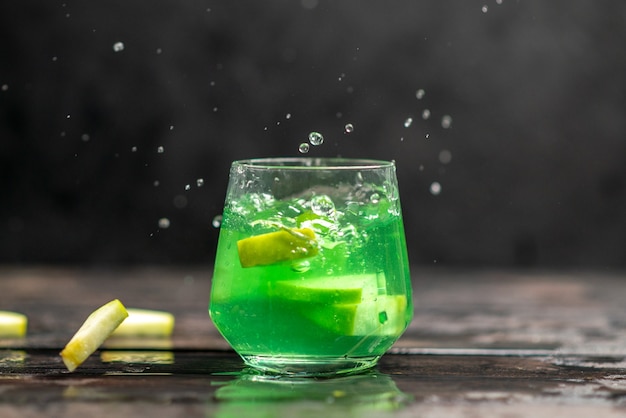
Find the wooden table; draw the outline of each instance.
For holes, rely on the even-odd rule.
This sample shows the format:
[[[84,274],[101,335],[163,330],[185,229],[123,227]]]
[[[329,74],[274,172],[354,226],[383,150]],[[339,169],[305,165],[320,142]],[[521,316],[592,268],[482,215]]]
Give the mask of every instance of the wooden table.
[[[626,275],[615,272],[534,272],[501,270],[459,271],[413,268],[415,318],[408,331],[373,371],[360,375],[335,379],[293,379],[287,382],[259,378],[243,371],[243,365],[218,334],[207,315],[211,267],[183,268],[91,269],[28,267],[0,267],[0,309],[19,311],[29,316],[28,337],[20,340],[0,339],[0,417],[56,416],[73,417],[147,416],[216,417],[351,417],[389,416],[414,417],[621,417],[626,416]],[[113,298],[120,298],[127,306],[167,310],[175,314],[177,320],[173,338],[166,340],[109,341],[73,374],[65,370],[58,353],[90,311]]]

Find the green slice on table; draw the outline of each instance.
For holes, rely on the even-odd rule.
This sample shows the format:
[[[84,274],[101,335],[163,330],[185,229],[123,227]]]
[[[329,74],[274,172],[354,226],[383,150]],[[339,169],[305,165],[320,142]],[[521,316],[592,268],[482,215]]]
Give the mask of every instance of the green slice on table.
[[[20,338],[25,336],[27,329],[27,316],[20,313],[8,311],[0,311],[0,337],[5,338]]]

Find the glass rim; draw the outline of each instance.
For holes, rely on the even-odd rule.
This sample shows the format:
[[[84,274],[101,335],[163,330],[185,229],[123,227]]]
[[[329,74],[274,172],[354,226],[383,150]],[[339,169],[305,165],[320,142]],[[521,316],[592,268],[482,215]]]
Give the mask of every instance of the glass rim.
[[[310,169],[321,170],[366,170],[392,168],[395,167],[395,161],[364,158],[324,157],[264,157],[260,158],[245,159],[233,161],[232,166],[240,166],[257,169],[273,169],[304,170]]]

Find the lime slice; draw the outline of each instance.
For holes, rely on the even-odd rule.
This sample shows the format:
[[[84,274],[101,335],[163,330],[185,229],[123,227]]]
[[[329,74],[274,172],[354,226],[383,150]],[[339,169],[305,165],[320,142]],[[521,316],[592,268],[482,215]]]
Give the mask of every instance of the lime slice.
[[[153,310],[132,308],[127,308],[128,316],[115,330],[111,336],[138,337],[142,336],[159,337],[167,337],[171,335],[173,330],[175,321],[174,316],[169,312]]]
[[[385,285],[384,274],[372,274],[337,276],[333,276],[295,280],[289,280],[277,281],[271,284],[270,296],[305,303],[316,303],[329,305],[342,304],[354,304],[359,303],[364,299],[372,299],[379,293],[385,293]],[[382,286],[379,290],[379,285]]]
[[[70,372],[73,371],[89,357],[92,353],[96,351],[100,346],[122,322],[129,314],[124,306],[119,300],[115,299],[92,312],[69,342],[67,344],[60,354],[64,363]]]
[[[0,311],[0,337],[13,338],[20,338],[26,336],[27,324],[27,317],[24,315],[19,313],[7,311]]]
[[[237,241],[237,244],[240,262],[243,267],[249,267],[269,265],[284,261],[294,260],[313,256],[318,253],[317,244],[314,231],[308,228],[294,229],[285,228],[278,231],[254,236]]]
[[[318,309],[303,310],[302,314],[320,326],[339,335],[352,336],[397,336],[402,333],[406,325],[405,317],[407,302],[405,295],[379,295],[376,300],[366,301],[356,304],[321,305]]]

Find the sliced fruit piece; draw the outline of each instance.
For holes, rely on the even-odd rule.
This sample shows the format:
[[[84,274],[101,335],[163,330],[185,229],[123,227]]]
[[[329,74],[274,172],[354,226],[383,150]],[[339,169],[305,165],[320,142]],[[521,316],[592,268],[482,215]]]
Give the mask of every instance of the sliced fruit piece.
[[[14,312],[6,311],[0,311],[0,337],[15,338],[20,338],[26,336],[27,324],[27,317],[23,314]]]
[[[320,305],[318,309],[309,309],[301,313],[317,324],[340,335],[355,336],[385,335],[396,336],[401,333],[406,325],[405,320],[405,313],[407,306],[407,301],[405,295],[379,295],[376,299],[356,304]]]
[[[128,316],[128,312],[122,303],[117,298],[92,312],[65,347],[60,354],[64,363],[70,372],[73,371],[89,357],[92,353],[96,351],[100,346],[111,334]]]
[[[141,336],[162,337],[167,337],[171,335],[173,331],[175,320],[174,315],[168,312],[162,311],[133,308],[127,308],[128,316],[115,330],[111,336],[122,336],[137,337]]]
[[[356,304],[365,299],[372,299],[378,294],[384,294],[386,290],[385,278],[383,273],[371,274],[336,276],[278,281],[271,284],[270,296],[282,298],[294,301],[309,303],[317,303],[329,305],[342,304]]]
[[[318,249],[315,234],[311,229],[307,228],[293,229],[285,228],[277,231],[250,237],[238,241],[237,244],[240,262],[243,267],[250,267],[268,265],[274,264],[279,262],[311,257],[318,253]]]

